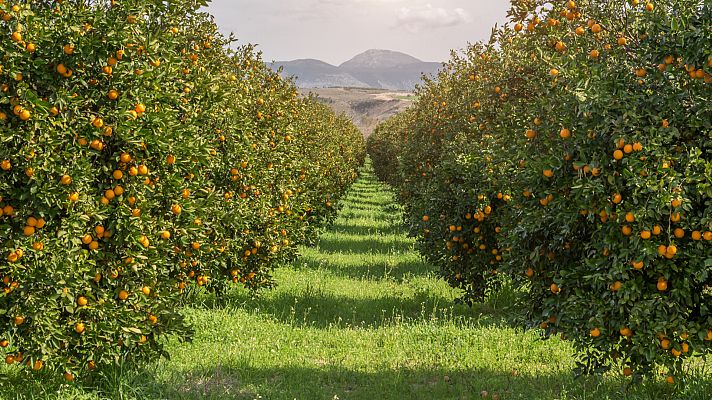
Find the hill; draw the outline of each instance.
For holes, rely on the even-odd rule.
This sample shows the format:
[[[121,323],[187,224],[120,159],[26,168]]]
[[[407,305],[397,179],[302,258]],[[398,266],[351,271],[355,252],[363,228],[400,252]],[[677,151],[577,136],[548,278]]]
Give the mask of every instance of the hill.
[[[291,61],[280,61],[272,64],[273,68],[283,68],[282,75],[286,77],[295,77],[297,85],[301,88],[320,88],[339,87],[372,88],[403,91],[412,91],[417,83],[421,81],[422,74],[430,75],[436,73],[442,64],[435,62],[425,62],[404,53],[394,51],[372,49],[358,55],[338,66],[332,65],[319,60],[311,59],[303,59]]]

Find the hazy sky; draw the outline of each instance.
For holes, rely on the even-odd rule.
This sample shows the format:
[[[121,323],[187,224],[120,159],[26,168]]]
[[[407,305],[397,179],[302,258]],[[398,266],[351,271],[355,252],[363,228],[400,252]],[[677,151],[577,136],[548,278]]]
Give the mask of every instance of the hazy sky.
[[[510,0],[265,0],[213,0],[209,8],[224,33],[235,32],[241,43],[257,43],[266,61],[278,60],[282,61],[303,58],[315,58],[337,65],[366,50],[373,48],[401,51],[426,61],[444,61],[448,59],[450,50],[464,48],[467,43],[487,39],[494,24],[504,22]]]

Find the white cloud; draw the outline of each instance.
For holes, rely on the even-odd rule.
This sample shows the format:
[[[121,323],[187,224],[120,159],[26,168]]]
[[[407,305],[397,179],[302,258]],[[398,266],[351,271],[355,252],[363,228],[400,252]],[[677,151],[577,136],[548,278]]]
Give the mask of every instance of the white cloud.
[[[437,28],[450,27],[470,22],[471,20],[469,13],[461,8],[457,8],[450,10],[439,7],[434,7],[429,3],[425,5],[417,7],[403,7],[398,11],[397,22],[397,26],[403,27],[412,33],[416,33],[426,29],[433,29]]]

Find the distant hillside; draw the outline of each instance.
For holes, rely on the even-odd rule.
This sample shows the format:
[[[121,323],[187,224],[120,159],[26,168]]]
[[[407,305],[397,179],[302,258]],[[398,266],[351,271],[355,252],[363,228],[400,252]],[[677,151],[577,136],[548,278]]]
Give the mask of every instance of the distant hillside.
[[[276,62],[271,67],[276,68],[283,68],[282,76],[294,76],[299,87],[306,88],[347,87],[374,88],[391,90],[412,91],[416,84],[420,82],[422,74],[430,75],[436,73],[441,66],[438,62],[424,62],[406,54],[387,50],[369,50],[343,63],[339,67],[318,60],[310,59]]]

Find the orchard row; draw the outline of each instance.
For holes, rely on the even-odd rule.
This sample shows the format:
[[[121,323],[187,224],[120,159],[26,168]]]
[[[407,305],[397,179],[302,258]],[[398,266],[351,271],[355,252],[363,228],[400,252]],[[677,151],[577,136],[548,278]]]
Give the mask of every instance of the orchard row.
[[[712,353],[712,29],[712,8],[701,0],[662,0],[653,2],[549,1],[513,1],[507,25],[494,31],[490,42],[471,45],[464,53],[453,56],[436,78],[425,80],[414,107],[380,125],[367,144],[379,177],[397,188],[423,256],[440,267],[443,275],[452,286],[463,289],[466,302],[480,301],[507,278],[521,295],[517,307],[526,316],[524,325],[572,340],[579,352],[579,372],[590,373],[613,369],[638,378],[663,371],[668,382],[675,383],[687,359]]]
[[[346,118],[337,116],[314,99],[298,97],[295,86],[267,68],[251,46],[235,47],[234,39],[221,36],[209,15],[199,10],[204,1],[120,0],[87,2],[82,0],[0,2],[0,254],[0,352],[7,364],[59,371],[70,381],[121,359],[144,363],[164,354],[162,338],[170,333],[186,339],[192,333],[176,309],[189,289],[200,286],[222,293],[230,283],[257,289],[272,285],[271,270],[296,256],[296,246],[314,241],[318,228],[335,216],[335,204],[353,180],[366,154],[361,133]]]

